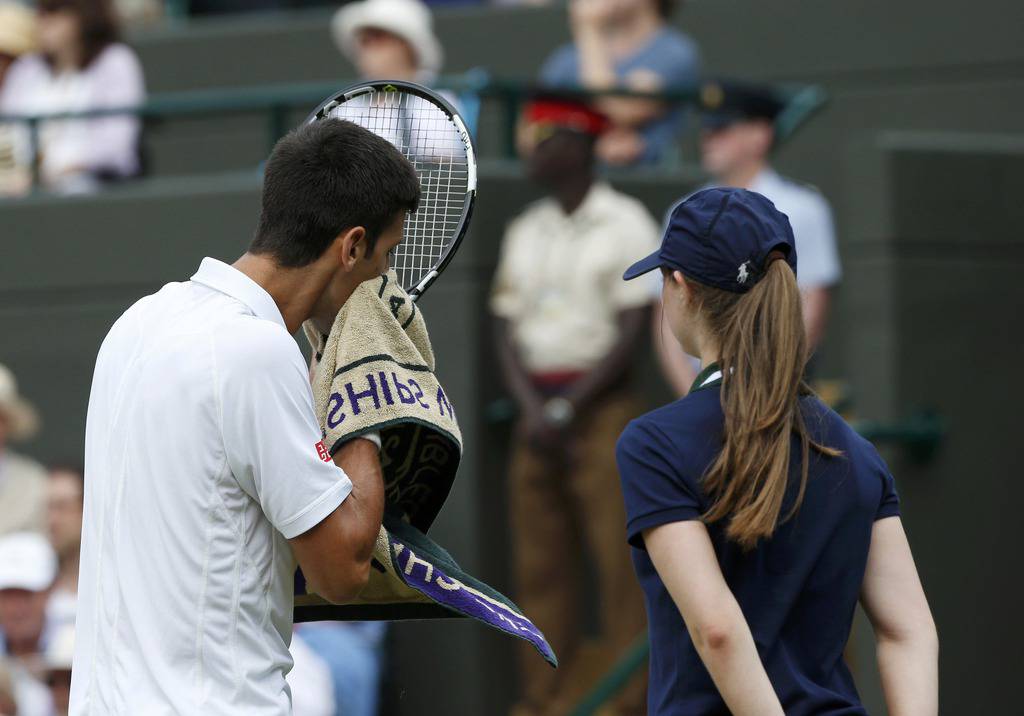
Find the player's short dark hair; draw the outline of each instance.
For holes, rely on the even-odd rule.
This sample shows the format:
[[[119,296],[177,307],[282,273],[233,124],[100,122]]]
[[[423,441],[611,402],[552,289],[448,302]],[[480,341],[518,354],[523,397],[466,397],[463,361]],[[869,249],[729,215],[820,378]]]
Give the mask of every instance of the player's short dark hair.
[[[249,250],[253,254],[271,255],[280,266],[295,267],[307,265],[320,258],[332,242],[346,229],[359,226],[365,227],[368,251],[372,251],[380,234],[403,212],[416,210],[420,196],[419,180],[410,162],[387,140],[351,122],[335,119],[325,119],[296,128],[277,143],[265,167],[260,220]]]

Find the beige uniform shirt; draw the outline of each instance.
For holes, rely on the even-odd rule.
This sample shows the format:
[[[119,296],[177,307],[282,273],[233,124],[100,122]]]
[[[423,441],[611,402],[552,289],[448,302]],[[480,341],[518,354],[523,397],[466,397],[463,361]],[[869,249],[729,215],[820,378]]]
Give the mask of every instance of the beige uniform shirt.
[[[596,183],[576,211],[567,216],[554,199],[546,198],[531,205],[508,226],[491,295],[492,313],[509,321],[526,370],[536,373],[590,369],[608,353],[618,337],[617,313],[651,303],[652,299],[648,283],[640,281],[624,282],[621,275],[630,264],[657,249],[660,229],[641,202],[602,183]]]
[[[45,469],[37,462],[8,450],[0,455],[0,536],[14,532],[27,531],[43,532],[44,528],[47,476]]]

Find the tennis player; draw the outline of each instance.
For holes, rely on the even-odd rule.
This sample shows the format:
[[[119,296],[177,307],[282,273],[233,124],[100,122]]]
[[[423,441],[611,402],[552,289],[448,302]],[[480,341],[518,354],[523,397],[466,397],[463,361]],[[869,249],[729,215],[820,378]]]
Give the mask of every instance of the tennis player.
[[[207,257],[189,282],[172,283],[130,307],[111,329],[99,350],[87,418],[85,504],[71,715],[235,714],[281,716],[292,713],[287,683],[296,560],[313,590],[335,603],[353,598],[367,581],[371,554],[382,520],[383,490],[377,439],[354,439],[329,456],[316,420],[307,370],[292,334],[309,318],[326,332],[357,285],[386,271],[389,251],[400,242],[405,214],[417,206],[421,189],[413,168],[389,142],[349,122],[326,119],[297,129],[277,144],[266,166],[260,221],[248,252],[231,266]]]
[[[703,369],[687,397],[636,419],[624,431],[616,447],[635,568],[645,594],[651,643],[649,716],[866,714],[843,656],[858,598],[875,629],[883,687],[890,714],[933,716],[937,713],[937,634],[901,523],[894,480],[873,447],[805,389],[801,381],[807,353],[796,274],[797,259],[790,222],[762,195],[741,189],[710,189],[697,193],[672,209],[660,249],[625,272],[627,281],[657,268],[663,272],[664,313],[673,333],[687,352],[700,357]]]

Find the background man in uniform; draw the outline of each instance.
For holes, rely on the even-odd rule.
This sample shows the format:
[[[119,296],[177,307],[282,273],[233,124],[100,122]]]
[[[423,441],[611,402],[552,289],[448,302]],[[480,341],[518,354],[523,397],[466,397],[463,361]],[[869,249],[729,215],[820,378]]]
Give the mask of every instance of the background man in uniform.
[[[291,714],[291,695],[285,680],[293,622],[294,570],[298,562],[312,590],[334,603],[352,599],[366,584],[384,507],[378,436],[353,439],[329,457],[315,416],[308,370],[292,334],[309,318],[326,333],[357,285],[386,271],[389,251],[400,242],[405,215],[419,203],[419,183],[413,168],[389,142],[351,123],[327,119],[295,130],[277,144],[266,166],[260,220],[248,252],[230,266],[207,257],[190,281],[171,284],[136,303],[117,321],[100,347],[89,404],[86,433],[85,505],[71,699],[71,714]]]
[[[800,266],[798,281],[802,296],[804,319],[809,348],[812,352],[823,338],[827,323],[832,289],[842,278],[831,209],[826,199],[814,188],[794,182],[778,174],[771,166],[770,157],[775,141],[775,120],[786,104],[773,88],[745,83],[707,83],[702,89],[703,114],[700,146],[702,167],[713,179],[707,186],[725,186],[743,188],[763,194],[788,216],[793,229]],[[665,371],[674,388],[681,394],[686,392],[696,375],[694,363],[683,354],[676,341],[669,339],[659,349]]]
[[[547,197],[530,206],[511,223],[505,235],[491,299],[505,381],[518,404],[520,416],[510,469],[510,503],[518,602],[544,632],[563,665],[556,673],[524,648],[521,662],[524,690],[521,714],[564,714],[577,692],[564,678],[572,675],[581,637],[581,547],[584,543],[596,566],[604,644],[609,660],[621,654],[644,628],[643,605],[619,527],[625,521],[614,458],[615,438],[637,410],[627,384],[628,367],[647,322],[651,297],[646,289],[619,280],[631,257],[658,245],[658,227],[640,202],[594,179],[594,140],[606,125],[605,118],[577,102],[551,98],[533,101],[525,109],[522,138],[531,177],[545,188]],[[619,701],[617,713],[643,713],[643,681],[635,681]]]

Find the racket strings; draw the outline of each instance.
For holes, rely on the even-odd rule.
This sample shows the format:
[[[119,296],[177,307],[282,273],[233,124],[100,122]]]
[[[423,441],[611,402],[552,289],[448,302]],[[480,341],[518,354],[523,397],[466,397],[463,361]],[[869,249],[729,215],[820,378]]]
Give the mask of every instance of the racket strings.
[[[374,90],[351,98],[331,111],[328,116],[351,121],[370,130],[394,144],[413,166],[420,181],[421,197],[418,209],[407,216],[403,239],[394,252],[392,264],[406,290],[414,287],[439,264],[456,237],[467,198],[469,179],[469,166],[467,154],[460,132],[446,112],[425,98],[404,92]]]

